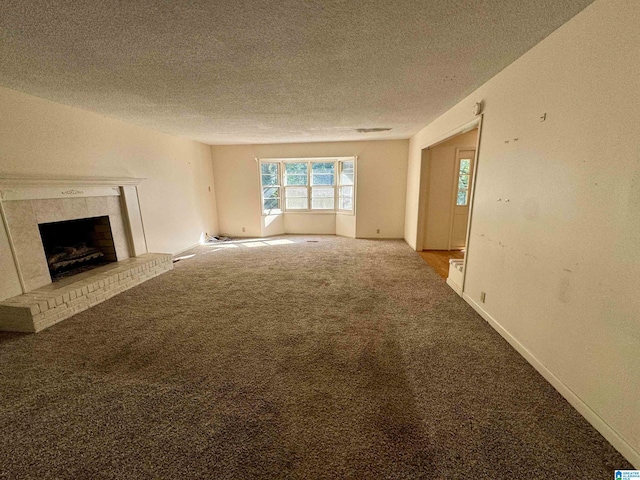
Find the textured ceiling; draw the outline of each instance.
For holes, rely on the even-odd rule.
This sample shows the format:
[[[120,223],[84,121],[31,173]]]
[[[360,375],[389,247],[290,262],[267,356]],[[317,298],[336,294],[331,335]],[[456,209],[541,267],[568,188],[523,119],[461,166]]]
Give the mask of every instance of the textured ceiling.
[[[213,144],[329,141],[409,137],[478,87],[594,0],[137,0],[129,1],[1,0],[0,5],[0,85],[151,128]],[[392,128],[388,131],[359,133],[356,129]]]

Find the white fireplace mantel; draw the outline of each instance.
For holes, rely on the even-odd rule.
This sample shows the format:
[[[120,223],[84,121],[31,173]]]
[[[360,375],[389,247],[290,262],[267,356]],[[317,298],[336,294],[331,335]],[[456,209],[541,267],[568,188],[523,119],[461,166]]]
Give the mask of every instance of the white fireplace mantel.
[[[126,186],[137,186],[144,178],[118,177],[86,177],[74,176],[20,175],[0,174],[0,199],[5,201],[16,200],[28,200],[62,198],[69,198],[120,195],[120,188]]]
[[[69,176],[47,175],[28,175],[0,174],[0,188],[51,186],[63,186],[67,185],[82,186],[98,185],[101,186],[113,186],[138,185],[145,178],[123,177],[105,177]]]
[[[42,246],[35,246],[29,240],[29,250],[23,245],[25,228],[34,232],[29,238],[37,237],[37,216],[30,211],[43,208],[42,202],[59,202],[51,207],[63,205],[71,208],[50,208],[61,217],[48,221],[61,221],[95,215],[97,197],[105,197],[117,218],[124,229],[124,242],[129,245],[120,250],[126,250],[125,257],[137,257],[148,252],[138,196],[137,185],[144,179],[127,177],[91,177],[40,175],[16,175],[0,173],[0,213],[7,235],[19,280],[24,294],[51,281],[47,275],[28,274],[30,271],[45,270],[46,265],[34,266],[35,258],[40,256],[39,264],[45,255],[32,255],[33,248],[44,250]],[[32,206],[25,208],[29,201]],[[100,203],[105,209],[107,204]]]

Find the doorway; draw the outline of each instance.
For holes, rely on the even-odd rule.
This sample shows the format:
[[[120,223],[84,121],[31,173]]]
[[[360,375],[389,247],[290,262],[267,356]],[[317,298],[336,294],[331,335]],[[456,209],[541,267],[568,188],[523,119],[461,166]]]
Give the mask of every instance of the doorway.
[[[478,128],[455,136],[431,148],[427,161],[429,162],[426,178],[427,188],[423,243],[422,250],[435,250],[440,251],[463,250],[466,246],[466,238],[469,209],[470,194],[472,186],[473,170],[478,132]]]
[[[482,116],[446,136],[441,140],[423,148],[422,153],[418,250],[424,260],[434,268],[458,294],[462,295],[465,274],[464,269],[466,261],[472,212],[474,179],[476,175],[476,162],[480,139]]]

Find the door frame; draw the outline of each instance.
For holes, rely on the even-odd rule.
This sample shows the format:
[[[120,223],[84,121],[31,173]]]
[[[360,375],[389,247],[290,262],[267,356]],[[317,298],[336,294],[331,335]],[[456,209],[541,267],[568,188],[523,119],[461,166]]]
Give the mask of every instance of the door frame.
[[[421,148],[420,181],[420,185],[418,207],[418,233],[416,241],[416,251],[423,251],[424,239],[426,232],[426,218],[429,189],[428,181],[430,176],[431,165],[431,149],[459,135],[477,128],[478,132],[475,150],[474,166],[472,174],[472,182],[471,189],[469,193],[469,212],[465,242],[465,252],[463,264],[463,276],[460,296],[464,291],[467,273],[466,265],[469,255],[471,243],[470,237],[473,218],[474,202],[476,187],[477,174],[479,167],[479,157],[480,153],[484,114],[481,114],[472,120],[464,124],[441,137],[437,140],[426,145]]]

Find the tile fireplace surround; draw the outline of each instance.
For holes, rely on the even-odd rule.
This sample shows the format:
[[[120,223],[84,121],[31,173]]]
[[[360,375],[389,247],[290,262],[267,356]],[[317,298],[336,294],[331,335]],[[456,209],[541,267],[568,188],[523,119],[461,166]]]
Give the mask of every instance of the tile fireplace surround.
[[[171,254],[148,254],[138,199],[137,184],[142,180],[133,178],[8,176],[0,174],[0,211],[12,258],[1,258],[3,266],[14,267],[23,293],[0,302],[0,330],[37,332],[107,299],[124,290],[171,269],[172,265]],[[118,261],[59,281],[52,283],[38,224],[88,218],[108,215]]]

